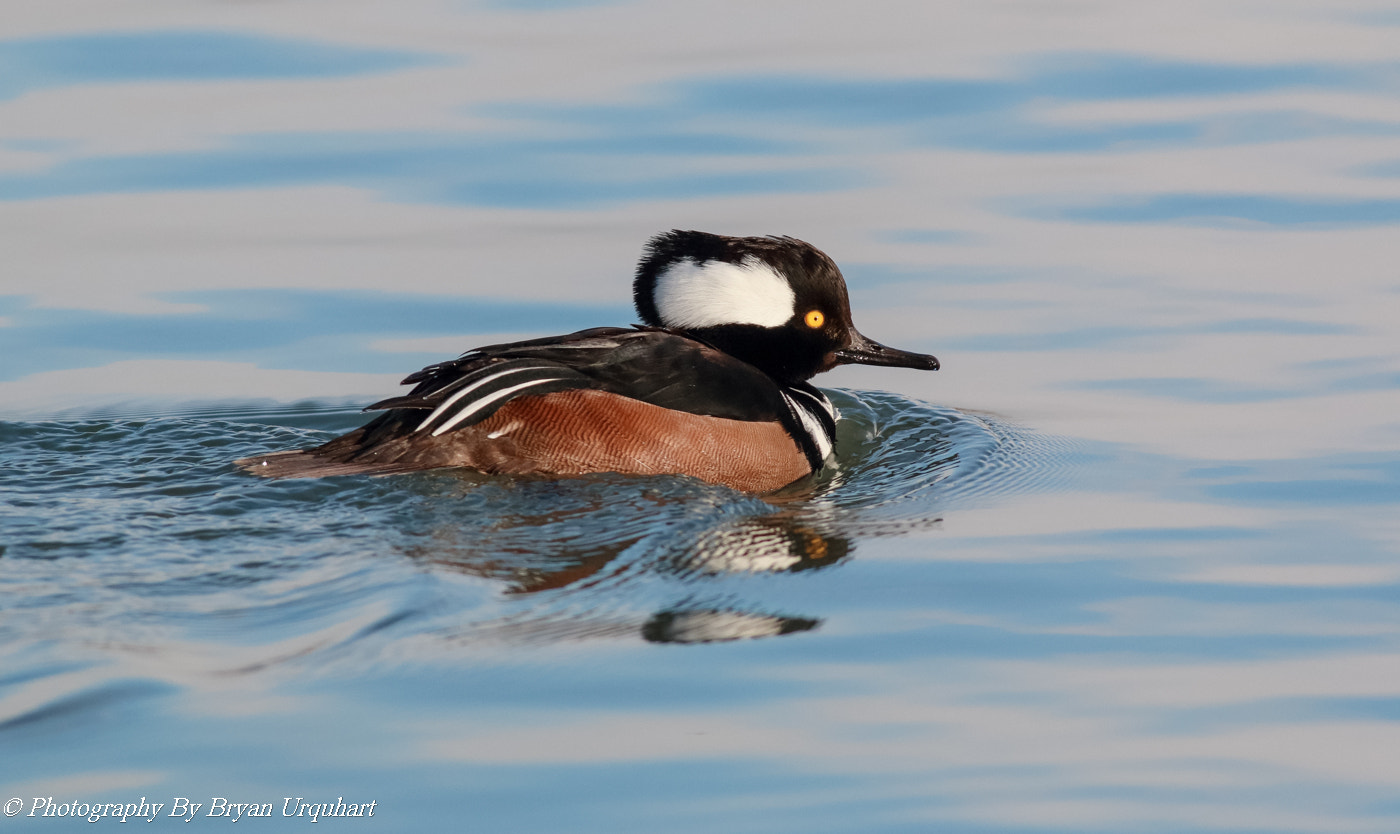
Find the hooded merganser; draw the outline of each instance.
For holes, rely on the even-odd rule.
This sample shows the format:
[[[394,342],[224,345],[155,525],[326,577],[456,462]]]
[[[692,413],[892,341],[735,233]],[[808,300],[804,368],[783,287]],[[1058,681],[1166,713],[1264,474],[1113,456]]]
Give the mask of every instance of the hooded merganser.
[[[279,452],[235,461],[248,472],[271,478],[310,477],[356,473],[385,474],[461,466],[486,473],[575,475],[596,472],[688,475],[748,492],[771,492],[819,470],[832,451],[837,413],[825,395],[806,380],[837,365],[854,363],[938,370],[936,357],[893,349],[863,337],[853,326],[844,279],[834,261],[813,246],[791,237],[734,237],[678,229],[651,239],[634,276],[634,301],[643,324],[632,328],[596,328],[561,336],[481,347],[455,360],[429,366],[402,380],[415,386],[408,395],[383,400],[364,409],[387,411],[366,425],[313,449]]]

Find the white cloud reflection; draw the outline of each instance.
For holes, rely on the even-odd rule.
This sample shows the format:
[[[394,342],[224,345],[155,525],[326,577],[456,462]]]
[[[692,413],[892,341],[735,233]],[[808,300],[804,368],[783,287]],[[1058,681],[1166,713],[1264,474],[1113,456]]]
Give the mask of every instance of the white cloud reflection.
[[[44,372],[0,384],[0,402],[6,403],[5,410],[11,417],[36,413],[44,414],[95,406],[139,409],[148,406],[168,406],[172,404],[240,400],[273,400],[292,401],[307,399],[342,400],[358,394],[372,398],[397,388],[398,377],[391,375],[335,373],[262,369],[248,363],[236,363],[146,359],[121,361],[103,367]]]

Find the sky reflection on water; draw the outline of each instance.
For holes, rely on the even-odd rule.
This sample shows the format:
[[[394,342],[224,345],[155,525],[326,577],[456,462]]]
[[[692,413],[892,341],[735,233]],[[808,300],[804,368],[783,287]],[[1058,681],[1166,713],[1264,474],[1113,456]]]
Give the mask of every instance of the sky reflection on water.
[[[388,72],[431,61],[424,57],[384,50],[368,50],[317,42],[222,31],[189,31],[173,30],[26,38],[0,42],[0,97],[13,98],[38,90],[89,84],[144,82],[167,80],[200,81],[231,79],[271,79],[335,77]]]
[[[891,1],[854,5],[581,3],[80,5],[18,4],[0,32],[0,328],[1,582],[0,779],[7,796],[126,800],[140,796],[377,798],[392,825],[514,831],[1393,831],[1399,829],[1400,358],[1396,228],[1400,223],[1400,21],[1390,3],[930,5]],[[506,482],[446,476],[268,485],[228,472],[226,460],[356,425],[356,406],[387,395],[405,373],[481,343],[630,322],[630,269],[645,238],[669,227],[802,236],[843,265],[862,332],[944,360],[940,374],[841,368],[823,386],[896,391],[939,407],[837,392],[849,414],[846,467],[811,494],[771,504],[677,481]]]

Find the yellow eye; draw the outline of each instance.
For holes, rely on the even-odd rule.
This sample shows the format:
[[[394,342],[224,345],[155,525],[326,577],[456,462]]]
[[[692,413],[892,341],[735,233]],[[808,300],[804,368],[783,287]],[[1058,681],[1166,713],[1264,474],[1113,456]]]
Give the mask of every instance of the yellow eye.
[[[805,316],[804,320],[808,327],[813,329],[817,329],[823,326],[825,319],[824,314],[820,311],[815,309],[808,312]]]

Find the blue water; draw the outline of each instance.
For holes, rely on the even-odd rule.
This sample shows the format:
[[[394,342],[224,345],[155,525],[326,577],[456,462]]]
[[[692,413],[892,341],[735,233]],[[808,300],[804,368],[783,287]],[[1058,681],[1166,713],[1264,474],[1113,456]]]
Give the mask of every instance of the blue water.
[[[507,832],[1392,832],[1400,830],[1400,293],[1400,15],[1387,4],[1015,6],[580,3],[437,4],[16,7],[0,22],[0,810],[0,829],[80,827],[97,806],[162,803],[154,825],[226,825],[225,802],[271,809],[238,824],[282,830],[314,824],[283,802],[375,804],[374,818],[320,818],[316,825]],[[233,458],[320,442],[353,426],[410,371],[481,344],[630,322],[630,271],[646,237],[671,227],[803,237],[842,264],[860,329],[883,342],[940,356],[940,373],[847,367],[817,379],[842,411],[836,463],[820,478],[762,499],[676,477],[497,478],[458,472],[269,483],[237,472]]]

